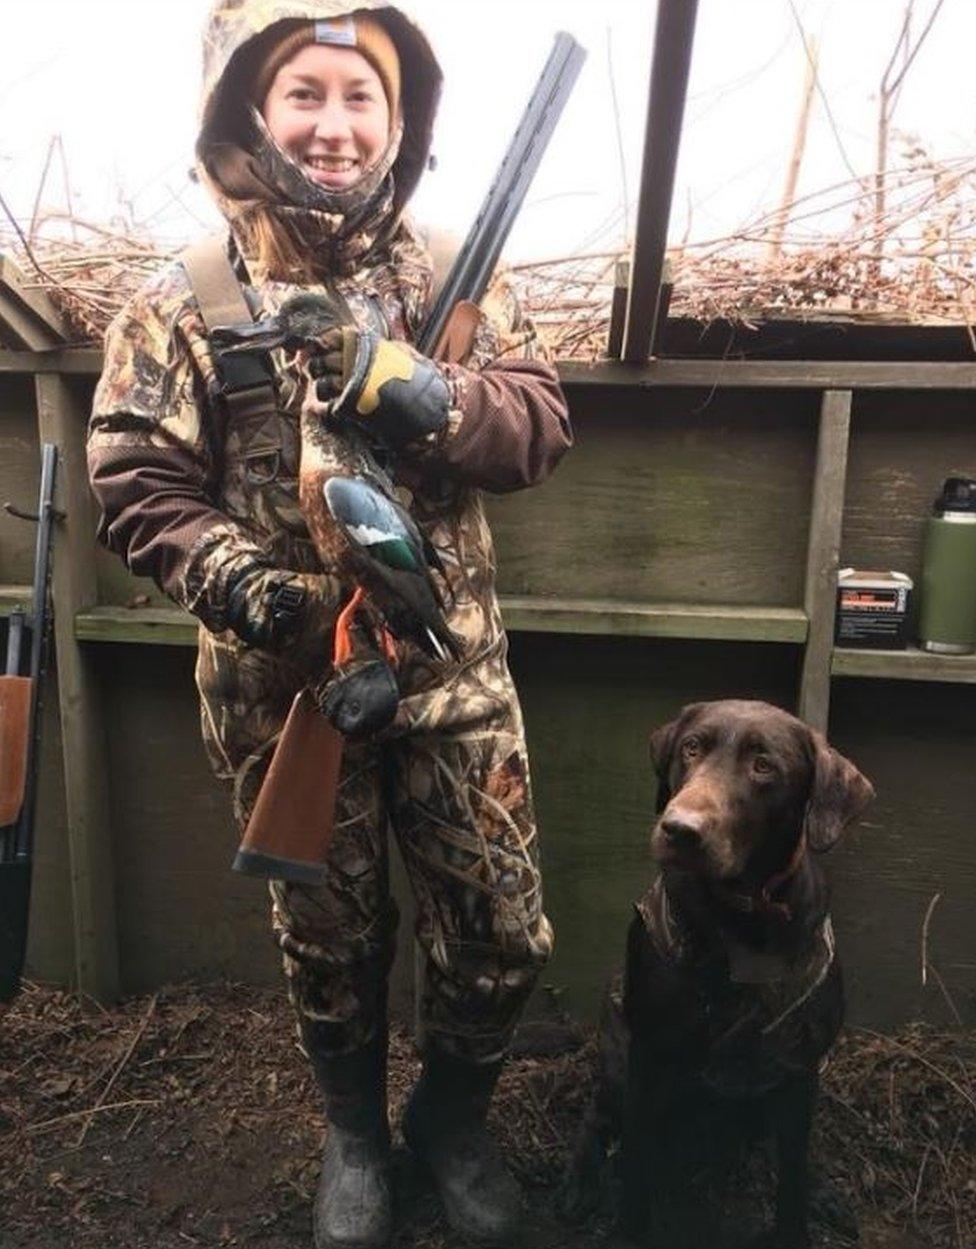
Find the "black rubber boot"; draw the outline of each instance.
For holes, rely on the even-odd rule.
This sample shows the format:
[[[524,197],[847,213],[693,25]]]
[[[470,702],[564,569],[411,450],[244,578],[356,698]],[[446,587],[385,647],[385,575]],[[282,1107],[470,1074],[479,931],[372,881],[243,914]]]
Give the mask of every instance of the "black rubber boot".
[[[328,1054],[311,1025],[303,1028],[304,1038],[317,1080],[324,1094],[328,1124],[321,1176],[315,1201],[313,1221],[315,1249],[380,1249],[389,1243],[392,1232],[392,1192],[386,1084],[387,1040],[385,1029],[367,1046],[347,1054]]]
[[[426,1055],[422,1076],[412,1094],[403,1118],[403,1133],[407,1145],[430,1172],[439,1191],[450,1226],[462,1236],[481,1244],[510,1244],[516,1233],[522,1211],[521,1191],[486,1128],[487,1110],[502,1064],[474,1064],[433,1049]]]

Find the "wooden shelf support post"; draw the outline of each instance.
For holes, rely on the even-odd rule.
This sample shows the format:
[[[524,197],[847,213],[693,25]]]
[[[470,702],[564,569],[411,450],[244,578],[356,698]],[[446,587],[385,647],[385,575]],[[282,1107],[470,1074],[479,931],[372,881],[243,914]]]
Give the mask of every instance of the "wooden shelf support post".
[[[804,605],[809,623],[803,660],[798,705],[799,717],[826,733],[829,714],[830,686],[837,576],[841,539],[853,392],[846,390],[826,390],[821,407],[809,532]]]
[[[92,655],[85,654],[75,635],[75,617],[98,600],[93,537],[95,527],[88,485],[85,452],[87,403],[74,385],[56,373],[36,377],[39,440],[57,444],[59,456],[56,484],[56,506],[64,513],[55,530],[51,580],[60,710],[73,915],[77,988],[100,1003],[112,1002],[119,995],[119,964],[105,731]]]

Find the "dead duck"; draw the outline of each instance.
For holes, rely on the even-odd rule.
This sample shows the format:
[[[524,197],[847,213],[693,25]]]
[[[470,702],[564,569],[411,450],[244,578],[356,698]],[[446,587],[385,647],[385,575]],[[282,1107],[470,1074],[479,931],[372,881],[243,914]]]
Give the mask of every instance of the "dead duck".
[[[413,642],[430,657],[441,661],[460,658],[459,644],[444,620],[445,604],[431,572],[445,573],[438,555],[409,513],[396,499],[378,489],[375,482],[358,476],[334,476],[325,481],[323,491],[330,514],[348,543],[346,565],[379,612],[387,628],[398,639]]]
[[[327,329],[352,322],[352,315],[345,301],[341,296],[316,292],[301,292],[283,301],[277,313],[250,323],[214,327],[210,340],[220,353],[266,352],[279,347],[293,352],[308,347],[315,347]]]
[[[395,714],[395,679],[390,670],[398,664],[394,638],[413,641],[433,659],[457,658],[457,643],[444,622],[444,602],[430,571],[444,572],[435,551],[396,498],[392,482],[362,432],[346,423],[340,429],[308,408],[302,414],[299,504],[313,543],[325,568],[336,568],[358,584],[356,590],[335,621],[333,663],[340,676],[326,700],[326,713],[341,731],[351,733],[379,728]],[[352,318],[342,298],[304,291],[283,302],[277,313],[248,325],[219,327],[213,331],[214,348],[223,353],[266,352],[279,347],[292,352],[316,347],[327,330]],[[354,640],[355,624],[367,618],[381,657],[362,662]]]

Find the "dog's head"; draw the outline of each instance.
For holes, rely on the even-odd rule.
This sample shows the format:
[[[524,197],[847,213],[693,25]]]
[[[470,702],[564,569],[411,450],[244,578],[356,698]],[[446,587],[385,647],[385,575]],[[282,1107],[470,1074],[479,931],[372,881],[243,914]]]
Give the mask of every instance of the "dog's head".
[[[782,709],[758,701],[728,700],[687,705],[676,719],[651,733],[650,750],[659,776],[658,817],[652,833],[651,849],[657,861],[716,879],[734,879],[749,874],[764,875],[781,865],[783,850],[795,846],[800,830],[804,828],[810,848],[817,851],[828,850],[873,797],[873,787],[853,764],[828,745],[822,735]]]

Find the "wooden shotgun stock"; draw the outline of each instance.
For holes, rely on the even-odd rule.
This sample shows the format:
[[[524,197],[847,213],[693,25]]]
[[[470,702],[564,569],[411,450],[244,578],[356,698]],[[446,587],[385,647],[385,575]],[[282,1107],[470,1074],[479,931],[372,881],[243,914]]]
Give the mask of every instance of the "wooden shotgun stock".
[[[21,642],[24,619],[22,612],[11,613],[9,625],[6,673],[0,679],[0,830],[14,825],[20,816],[26,790],[28,744],[30,737],[30,714],[32,685],[30,677],[19,675]]]
[[[233,864],[234,870],[247,874],[313,885],[323,878],[328,849],[331,842],[344,739],[320,711],[308,689],[297,693],[284,725]],[[435,358],[451,362],[463,360],[471,349],[481,314],[476,304],[463,300],[456,305],[441,336]]]
[[[246,874],[283,879],[298,883],[316,884],[324,875],[327,852],[331,840],[344,738],[318,709],[310,692],[305,688],[296,695],[284,725],[232,867]]]

